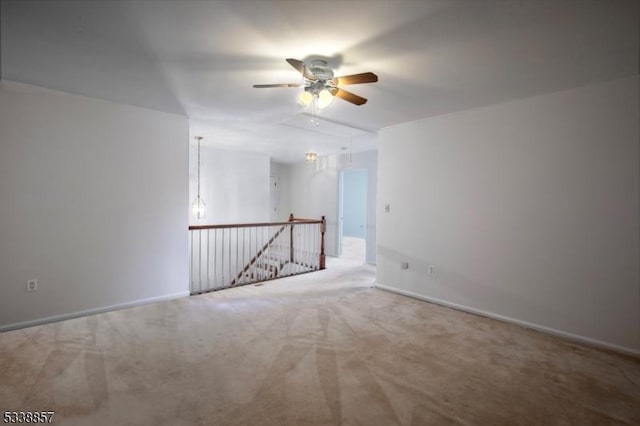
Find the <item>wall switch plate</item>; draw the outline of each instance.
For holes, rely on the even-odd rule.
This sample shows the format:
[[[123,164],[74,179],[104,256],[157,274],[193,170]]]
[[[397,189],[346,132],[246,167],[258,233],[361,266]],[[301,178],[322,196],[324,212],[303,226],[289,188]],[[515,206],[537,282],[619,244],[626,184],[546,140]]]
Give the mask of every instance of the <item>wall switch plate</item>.
[[[428,272],[430,273],[428,274],[433,274],[435,273],[435,269],[434,266],[430,266]]]
[[[390,211],[390,206],[389,204],[385,204],[384,207],[384,211],[385,213],[389,213]]]
[[[38,290],[38,280],[28,280],[26,284],[26,290],[29,292]]]
[[[402,262],[401,265],[401,269],[408,269],[409,267],[409,266],[408,262]]]

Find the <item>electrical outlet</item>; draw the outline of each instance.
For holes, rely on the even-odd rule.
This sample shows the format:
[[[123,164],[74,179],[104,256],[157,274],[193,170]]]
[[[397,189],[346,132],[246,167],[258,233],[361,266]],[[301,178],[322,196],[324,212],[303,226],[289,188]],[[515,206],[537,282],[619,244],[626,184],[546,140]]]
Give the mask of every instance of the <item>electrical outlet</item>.
[[[435,273],[435,269],[433,265],[429,267],[429,274],[433,274]]]
[[[389,204],[385,204],[384,207],[384,211],[385,213],[389,213],[390,211],[390,206]]]
[[[28,280],[26,284],[26,290],[29,292],[38,290],[38,280]]]
[[[401,269],[408,269],[409,267],[409,263],[407,262],[402,262],[401,265]]]

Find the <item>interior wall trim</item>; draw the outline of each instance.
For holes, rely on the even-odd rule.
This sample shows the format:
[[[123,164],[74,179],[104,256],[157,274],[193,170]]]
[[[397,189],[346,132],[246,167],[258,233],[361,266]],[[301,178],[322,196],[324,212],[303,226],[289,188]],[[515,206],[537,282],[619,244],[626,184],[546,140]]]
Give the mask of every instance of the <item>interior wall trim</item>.
[[[0,325],[0,332],[4,332],[39,325],[62,321],[70,319],[103,313],[111,311],[129,308],[152,303],[166,301],[189,296],[189,291],[176,293],[148,298],[117,304],[69,313],[15,323],[4,325]]]
[[[535,330],[552,335],[561,337],[571,341],[602,349],[605,349],[640,358],[640,350],[614,344],[571,333],[529,322],[462,305],[400,289],[375,282],[373,287],[386,291],[432,303],[469,313],[513,324],[529,329]]]

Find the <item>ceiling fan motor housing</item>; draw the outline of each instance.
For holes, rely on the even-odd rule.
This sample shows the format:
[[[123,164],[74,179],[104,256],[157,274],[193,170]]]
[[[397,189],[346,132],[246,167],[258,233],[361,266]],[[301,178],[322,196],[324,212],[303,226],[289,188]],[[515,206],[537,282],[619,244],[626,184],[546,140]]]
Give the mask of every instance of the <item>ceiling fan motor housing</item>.
[[[324,89],[330,90],[335,87],[334,81],[334,72],[327,66],[327,62],[323,60],[318,59],[310,61],[309,69],[318,79],[314,81],[305,78],[305,91],[309,92],[316,96]]]
[[[327,66],[327,62],[319,59],[315,59],[310,62],[309,70],[320,80],[329,80],[333,79],[334,75],[333,71]]]

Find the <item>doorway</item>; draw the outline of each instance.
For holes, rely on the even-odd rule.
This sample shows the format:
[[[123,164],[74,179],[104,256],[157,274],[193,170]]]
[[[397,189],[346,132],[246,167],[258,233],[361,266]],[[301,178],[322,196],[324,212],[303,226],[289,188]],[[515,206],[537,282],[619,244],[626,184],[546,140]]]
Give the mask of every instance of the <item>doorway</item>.
[[[366,169],[359,169],[357,170],[344,170],[340,172],[340,186],[339,213],[340,217],[339,230],[339,245],[340,257],[349,260],[360,263],[365,263],[366,259],[367,233],[367,211],[368,173]]]

